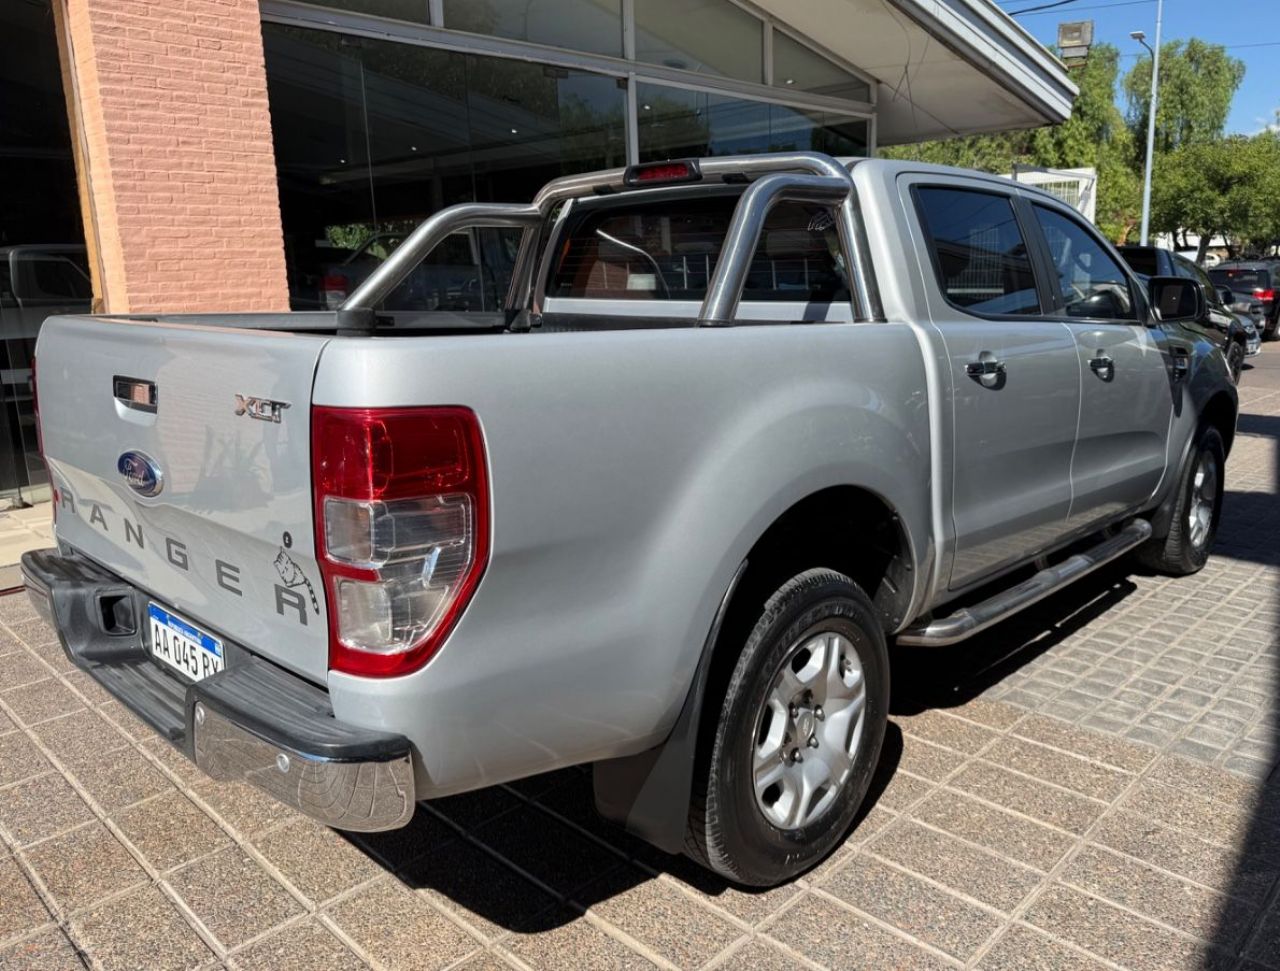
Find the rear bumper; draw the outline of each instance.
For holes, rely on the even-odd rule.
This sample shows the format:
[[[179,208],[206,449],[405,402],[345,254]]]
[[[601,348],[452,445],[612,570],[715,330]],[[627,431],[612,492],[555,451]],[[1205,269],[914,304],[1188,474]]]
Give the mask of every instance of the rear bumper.
[[[215,779],[248,781],[293,808],[331,827],[357,831],[376,831],[403,827],[414,814],[415,795],[411,745],[404,736],[359,728],[335,720],[326,692],[231,643],[226,643],[227,669],[200,682],[188,683],[164,670],[149,657],[141,618],[145,616],[148,596],[92,562],[54,549],[25,553],[20,564],[29,598],[41,616],[53,626],[69,659]]]

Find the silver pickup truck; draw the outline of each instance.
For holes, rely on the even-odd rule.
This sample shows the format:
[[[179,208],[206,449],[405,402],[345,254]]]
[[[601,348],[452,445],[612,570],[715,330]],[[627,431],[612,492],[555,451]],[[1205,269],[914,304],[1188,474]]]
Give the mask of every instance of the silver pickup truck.
[[[811,866],[844,836],[865,796],[886,729],[891,642],[945,648],[1132,550],[1151,568],[1184,575],[1202,567],[1215,537],[1238,402],[1216,337],[1194,327],[1204,296],[1191,280],[1157,277],[1142,285],[1090,225],[1050,196],[997,177],[917,164],[801,153],[664,162],[557,179],[526,204],[461,204],[430,217],[331,313],[51,317],[37,344],[39,429],[55,492],[57,547],[23,557],[26,587],[74,662],[216,779],[244,779],[332,827],[368,831],[405,825],[418,801],[591,762],[598,810],[647,839],[744,884],[773,885]],[[521,240],[503,313],[394,311],[393,289],[450,233],[497,227]]]

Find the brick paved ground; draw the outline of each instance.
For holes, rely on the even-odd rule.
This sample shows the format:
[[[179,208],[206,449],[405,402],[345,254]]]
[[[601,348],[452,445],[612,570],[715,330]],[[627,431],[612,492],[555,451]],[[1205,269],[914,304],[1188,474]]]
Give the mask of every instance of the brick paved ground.
[[[567,772],[435,803],[420,810],[410,830],[351,841],[299,818],[246,788],[215,784],[177,757],[68,663],[21,597],[0,603],[0,968],[347,968],[670,967],[1167,968],[1280,969],[1280,783],[1274,780],[1280,604],[1280,384],[1246,380],[1240,439],[1227,471],[1230,494],[1218,555],[1200,576],[1176,582],[1114,570],[1089,580],[967,646],[947,652],[896,652],[894,713],[872,808],[835,856],[793,885],[761,894],[741,892],[611,829],[593,817],[587,774]]]

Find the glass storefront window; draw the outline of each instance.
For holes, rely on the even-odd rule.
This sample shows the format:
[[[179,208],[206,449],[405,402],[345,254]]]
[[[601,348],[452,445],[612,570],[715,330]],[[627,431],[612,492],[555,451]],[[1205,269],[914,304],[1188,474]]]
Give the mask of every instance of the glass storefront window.
[[[831,113],[811,111],[641,82],[637,87],[639,148],[640,161],[777,151],[812,150],[842,156],[866,154],[868,129],[866,120]]]
[[[264,23],[265,54],[291,300],[295,309],[333,308],[379,264],[422,219],[441,208],[462,201],[526,201],[547,181],[560,175],[625,164],[625,95],[617,78],[528,63]],[[449,239],[388,301],[387,310],[492,310],[500,308],[514,255],[515,231],[486,230]]]
[[[763,81],[763,21],[725,0],[635,0],[635,44],[637,60],[683,70],[756,82]]]
[[[622,56],[621,0],[443,0],[444,26],[449,29],[496,36],[574,50],[618,57]]]
[[[794,39],[781,30],[774,30],[773,35],[773,86],[823,95],[861,101],[870,101],[870,89],[867,83]]]
[[[0,204],[0,498],[30,503],[47,497],[48,474],[38,451],[31,383],[34,349],[41,324],[50,314],[91,312],[92,296],[65,102],[50,0],[0,4],[0,183],[5,187]]]

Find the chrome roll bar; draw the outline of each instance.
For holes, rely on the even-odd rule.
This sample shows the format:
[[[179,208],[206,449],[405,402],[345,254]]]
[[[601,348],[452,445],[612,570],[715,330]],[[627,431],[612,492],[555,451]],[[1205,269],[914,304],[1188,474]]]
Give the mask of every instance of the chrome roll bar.
[[[853,182],[848,170],[831,156],[814,152],[789,152],[753,155],[714,157],[697,160],[703,179],[710,177],[722,180],[784,172],[800,172],[843,180],[848,187],[847,195],[837,206],[837,229],[846,258],[855,321],[884,321],[884,315],[870,260],[868,243]],[[606,194],[631,188],[625,184],[625,168],[616,168],[560,178],[547,183],[537,194],[531,204],[546,215],[559,202],[592,194]],[[524,308],[531,295],[537,233],[526,232],[520,246],[507,306]]]
[[[852,189],[849,179],[831,175],[812,175],[789,173],[772,173],[761,177],[749,185],[740,198],[727,232],[699,314],[698,326],[723,326],[733,322],[740,301],[745,280],[756,251],[764,222],[770,210],[779,202],[790,201],[837,207],[847,199]]]
[[[524,228],[527,236],[542,222],[543,212],[537,206],[525,205],[479,203],[464,203],[445,208],[426,219],[350,294],[337,311],[338,332],[368,332],[373,328],[375,309],[433,249],[452,233],[470,228]]]
[[[727,181],[760,175],[773,189],[747,188],[739,202],[721,253],[721,261],[731,268],[718,267],[702,308],[703,323],[727,323],[737,309],[742,281],[756,244],[764,214],[781,198],[815,202],[835,208],[837,230],[846,261],[855,321],[880,321],[884,318],[853,181],[847,169],[829,155],[812,152],[793,152],[708,158],[697,161],[703,179]],[[585,196],[628,190],[625,168],[617,168],[562,177],[545,184],[529,205],[466,203],[449,207],[427,218],[344,302],[337,312],[339,332],[369,332],[375,324],[375,309],[413,268],[451,233],[470,228],[523,228],[506,307],[524,309],[531,297],[539,227],[558,203]],[[790,183],[772,181],[772,176],[789,173]],[[726,288],[736,278],[738,291],[730,294]],[[751,232],[751,240],[733,234]],[[748,211],[762,206],[758,217]],[[842,186],[838,197],[833,186]]]

